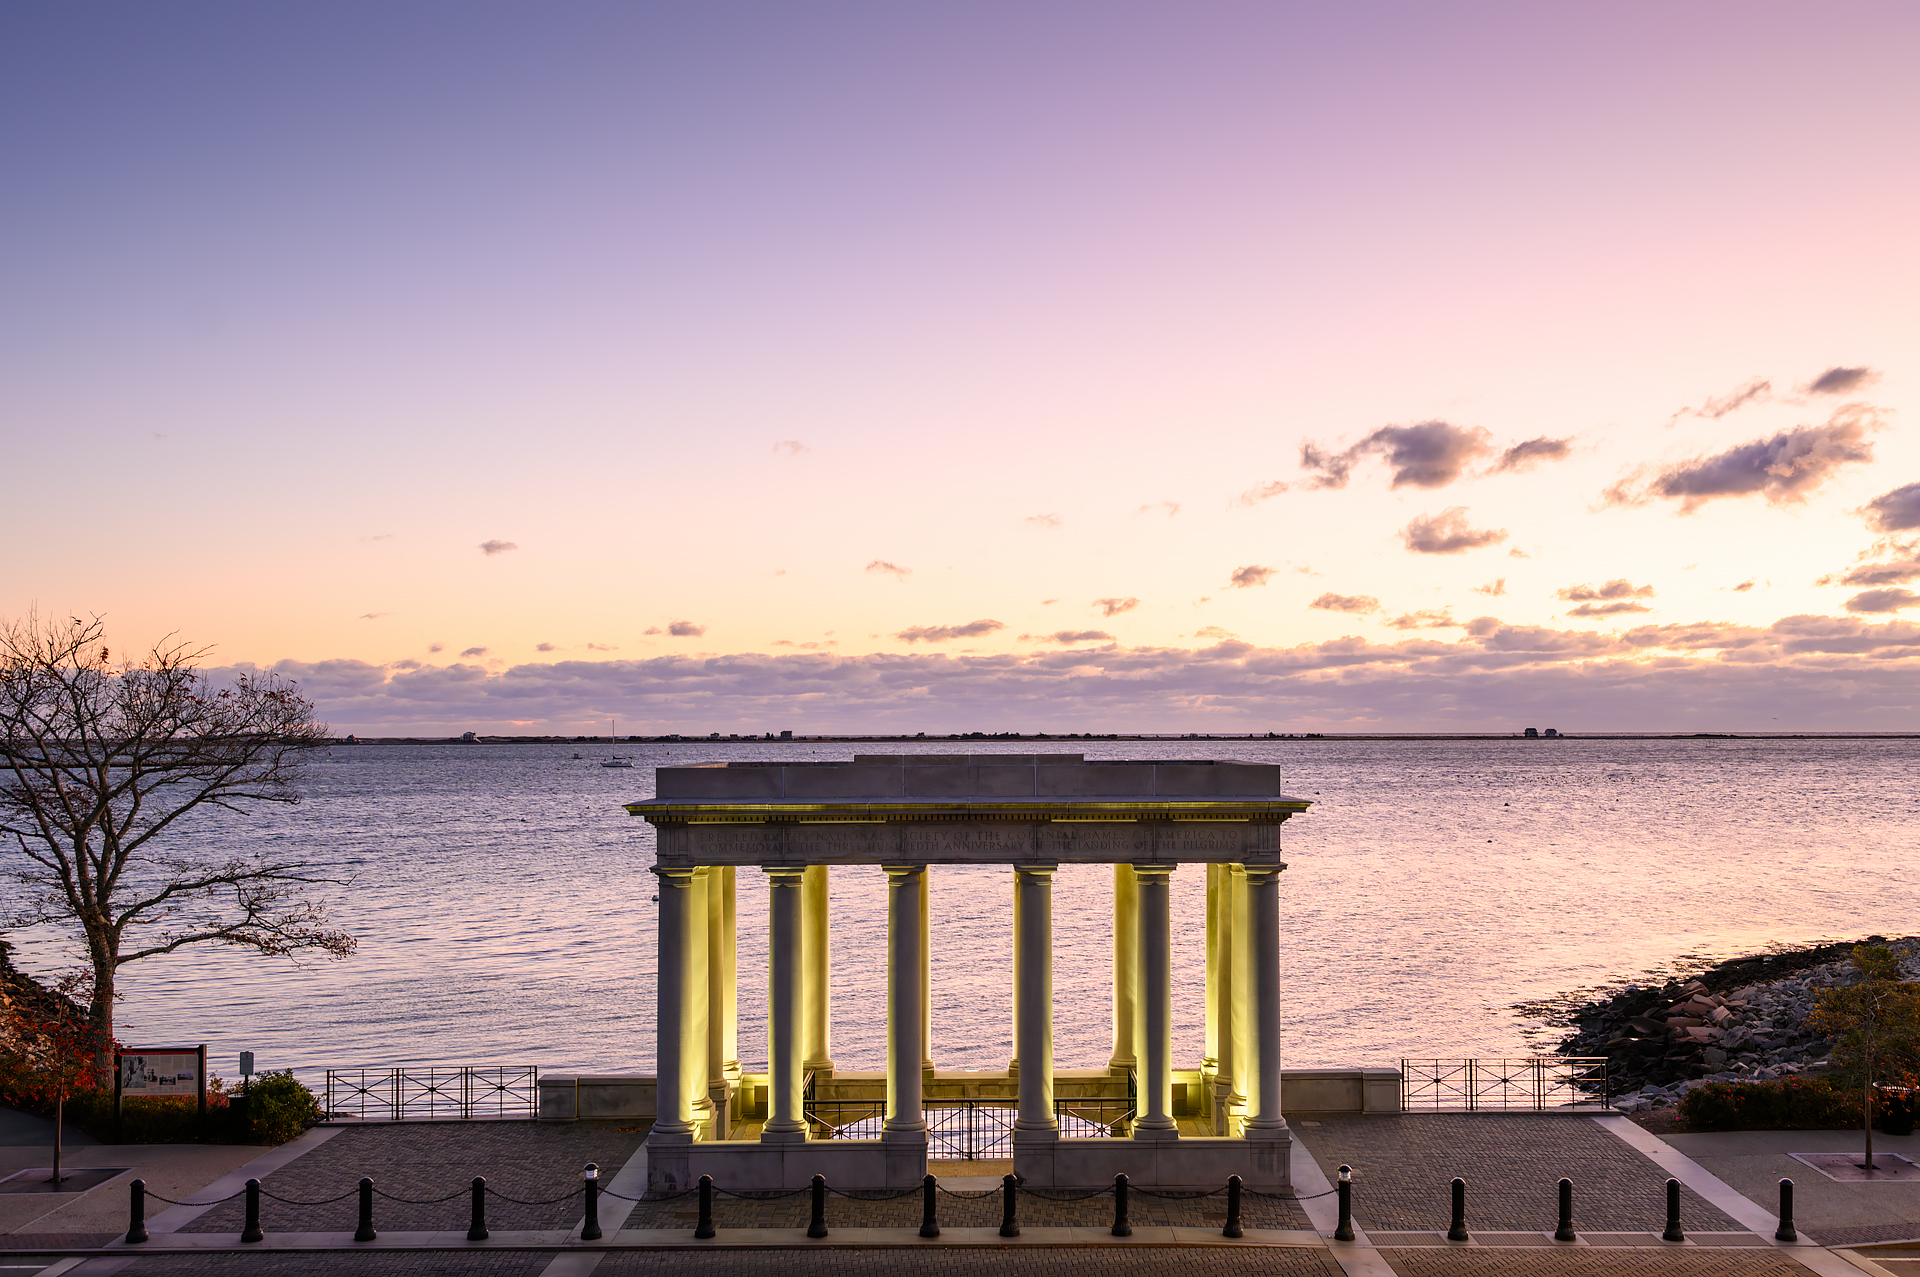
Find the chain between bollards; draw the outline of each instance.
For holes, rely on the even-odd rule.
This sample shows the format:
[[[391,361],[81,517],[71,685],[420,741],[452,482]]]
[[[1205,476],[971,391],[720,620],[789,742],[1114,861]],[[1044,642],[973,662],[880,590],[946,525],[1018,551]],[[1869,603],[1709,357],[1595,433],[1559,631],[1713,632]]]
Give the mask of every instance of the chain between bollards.
[[[1019,1181],[1018,1176],[1009,1174],[1003,1177],[1003,1219],[998,1234],[1003,1237],[1013,1237],[1021,1235],[1017,1217],[1017,1193]]]
[[[485,1220],[485,1205],[486,1183],[484,1177],[474,1177],[471,1184],[471,1221],[467,1236],[468,1241],[486,1240],[489,1235]]]
[[[1129,1220],[1129,1181],[1127,1176],[1123,1173],[1115,1176],[1113,1189],[1115,1206],[1114,1221],[1110,1235],[1123,1237],[1132,1235],[1132,1231]]]
[[[1227,1216],[1221,1235],[1231,1238],[1238,1238],[1244,1236],[1241,1224],[1241,1202],[1243,1182],[1240,1176],[1234,1175],[1229,1178],[1227,1185]]]
[[[130,1211],[129,1228],[125,1239],[128,1244],[144,1243],[150,1239],[145,1220],[145,1206],[146,1188],[144,1180],[136,1178],[130,1183]]]
[[[826,1183],[822,1175],[814,1175],[811,1180],[811,1217],[806,1236],[810,1238],[824,1238],[829,1234],[825,1218]]]
[[[923,1217],[918,1236],[925,1238],[937,1237],[941,1234],[937,1219],[936,1194],[937,1186],[937,1178],[930,1173],[923,1177],[922,1185],[923,1203]]]
[[[1471,1239],[1465,1223],[1465,1209],[1466,1185],[1463,1178],[1455,1177],[1451,1182],[1451,1222],[1446,1236],[1449,1241],[1465,1242]]]
[[[584,1197],[584,1221],[581,1233],[581,1240],[599,1240],[603,1235],[599,1220],[599,1169],[596,1163],[589,1162],[582,1173]]]
[[[373,1204],[374,1182],[369,1178],[363,1177],[359,1182],[359,1211],[358,1224],[352,1239],[357,1242],[369,1242],[375,1240],[377,1236],[373,1223]]]
[[[250,1178],[245,1184],[245,1215],[243,1229],[239,1239],[243,1243],[253,1243],[262,1241],[265,1237],[260,1225],[260,1181],[256,1178]]]
[[[698,1182],[698,1213],[694,1238],[699,1239],[712,1239],[716,1234],[712,1213],[713,1180],[711,1176],[703,1174]]]
[[[1558,1181],[1559,1213],[1559,1222],[1553,1237],[1555,1241],[1572,1242],[1578,1239],[1572,1221],[1573,1185],[1571,1179],[1563,1178]]]
[[[1343,1164],[1338,1168],[1338,1220],[1334,1240],[1351,1241],[1355,1240],[1355,1233],[1352,1224],[1351,1196],[1352,1178],[1352,1170],[1349,1165]]]
[[[1680,1205],[1680,1185],[1677,1179],[1670,1178],[1666,1184],[1666,1198],[1667,1214],[1666,1227],[1662,1234],[1662,1240],[1676,1243],[1685,1241],[1685,1234],[1681,1226]]]
[[[1784,1242],[1794,1242],[1798,1240],[1793,1217],[1793,1199],[1794,1185],[1792,1179],[1782,1179],[1779,1183],[1779,1222],[1774,1239]]]

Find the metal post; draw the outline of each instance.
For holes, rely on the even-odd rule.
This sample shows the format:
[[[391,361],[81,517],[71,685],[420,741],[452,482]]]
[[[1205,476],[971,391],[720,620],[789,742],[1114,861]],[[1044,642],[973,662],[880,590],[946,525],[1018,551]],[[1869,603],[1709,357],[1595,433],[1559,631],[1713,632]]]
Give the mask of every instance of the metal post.
[[[1239,1175],[1230,1176],[1227,1186],[1227,1217],[1221,1235],[1231,1238],[1242,1237],[1241,1216],[1242,1180]]]
[[[1017,1198],[1018,1176],[1009,1174],[1003,1177],[1003,1218],[998,1235],[1005,1237],[1013,1237],[1021,1235],[1017,1219]]]
[[[1463,1242],[1471,1239],[1465,1223],[1465,1209],[1466,1185],[1463,1178],[1457,1177],[1451,1181],[1451,1203],[1452,1217],[1446,1240]]]
[[[352,1239],[357,1242],[367,1242],[375,1240],[377,1236],[373,1223],[373,1180],[363,1177],[359,1182],[359,1215],[357,1227]]]
[[[829,1235],[825,1219],[826,1183],[822,1175],[814,1175],[811,1180],[811,1217],[806,1236],[813,1238],[821,1238]]]
[[[130,1185],[130,1212],[129,1227],[125,1241],[130,1244],[138,1244],[148,1241],[149,1236],[145,1221],[145,1197],[146,1187],[143,1179],[134,1179]]]
[[[1349,1241],[1355,1240],[1351,1209],[1352,1171],[1349,1165],[1342,1164],[1338,1169],[1338,1219],[1334,1240]]]
[[[922,1189],[923,1197],[923,1219],[918,1235],[927,1238],[940,1236],[940,1229],[937,1222],[937,1210],[936,1201],[937,1181],[935,1176],[928,1174],[923,1177]]]
[[[1782,1179],[1779,1184],[1780,1205],[1779,1210],[1779,1222],[1774,1239],[1785,1242],[1794,1242],[1798,1240],[1793,1218],[1793,1197],[1794,1185],[1792,1179]]]
[[[1570,1242],[1577,1240],[1572,1220],[1573,1185],[1571,1179],[1563,1178],[1558,1183],[1559,1207],[1559,1219],[1558,1226],[1553,1236],[1555,1241]]]
[[[471,1221],[467,1236],[467,1240],[474,1241],[485,1240],[489,1236],[485,1221],[485,1177],[475,1177],[472,1181],[472,1196]]]
[[[1129,1182],[1126,1174],[1116,1174],[1114,1184],[1115,1216],[1111,1234],[1115,1236],[1130,1236],[1132,1232],[1129,1220],[1129,1207],[1128,1196]]]
[[[583,1172],[585,1220],[581,1232],[581,1240],[599,1240],[604,1236],[599,1222],[598,1206],[599,1184],[597,1163],[588,1163]]]
[[[1686,1238],[1681,1226],[1680,1209],[1680,1185],[1677,1179],[1670,1178],[1666,1185],[1667,1218],[1665,1230],[1662,1235],[1662,1240],[1669,1242],[1683,1242]]]
[[[250,1178],[245,1185],[245,1197],[244,1201],[245,1215],[243,1229],[239,1240],[243,1243],[252,1243],[262,1241],[264,1237],[260,1224],[260,1181],[256,1178]]]
[[[712,1198],[713,1182],[711,1176],[703,1174],[698,1183],[698,1215],[694,1238],[699,1239],[712,1239],[716,1234],[712,1214]]]

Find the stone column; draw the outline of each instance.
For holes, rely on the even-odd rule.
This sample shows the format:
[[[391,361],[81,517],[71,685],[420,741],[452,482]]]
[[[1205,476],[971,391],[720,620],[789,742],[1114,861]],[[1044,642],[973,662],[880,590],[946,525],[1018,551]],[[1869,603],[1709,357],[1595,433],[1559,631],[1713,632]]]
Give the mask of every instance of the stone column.
[[[1013,1002],[1012,1051],[1008,1065],[1009,1078],[1017,1083],[1020,1070],[1019,1052],[1020,1046],[1018,1011],[1018,991],[1021,986],[1021,962],[1022,952],[1018,940],[1021,930],[1022,905],[1017,876],[1012,904],[1012,934],[1015,939],[1012,949],[1011,962],[1014,995]]]
[[[803,1029],[803,1062],[805,1070],[824,1077],[831,1077],[834,1067],[831,1055],[830,922],[828,867],[823,864],[806,867],[802,891],[803,925],[803,1008],[801,1018]]]
[[[1207,864],[1206,1044],[1202,1071],[1212,1070],[1206,1085],[1214,1135],[1227,1135],[1227,1111],[1234,1069],[1233,980],[1233,874],[1229,864]]]
[[[1231,1088],[1227,1101],[1228,1105],[1244,1108],[1253,1070],[1253,1052],[1251,1022],[1251,973],[1245,866],[1235,864],[1226,866],[1230,893],[1228,912],[1231,924],[1229,966],[1230,972],[1229,1005],[1226,1036],[1231,1048]],[[1231,1134],[1231,1130],[1222,1130],[1220,1134]]]
[[[882,1138],[924,1141],[926,1129],[922,1109],[922,1060],[925,1053],[920,1041],[924,1021],[921,1010],[920,907],[925,865],[883,865],[888,878],[888,938],[887,1111]]]
[[[1016,992],[1016,1049],[1023,1066],[1019,1075],[1019,1104],[1015,1139],[1058,1139],[1053,1093],[1053,1013],[1051,885],[1056,865],[1017,866],[1015,876],[1018,923],[1015,939],[1017,979]]]
[[[713,1111],[713,1138],[729,1139],[733,1117],[733,1099],[738,1079],[735,900],[735,869],[731,866],[709,866],[707,872],[707,980],[708,1026],[707,1038],[708,1074],[707,1091]]]
[[[1139,1116],[1135,1123],[1135,1138],[1178,1138],[1177,1125],[1171,1113],[1172,1102],[1170,877],[1172,865],[1134,866],[1138,882],[1141,1015],[1143,1053],[1139,1092]]]
[[[649,1143],[686,1142],[693,1137],[692,1093],[695,1077],[691,1070],[688,1016],[693,998],[692,906],[695,868],[654,866],[658,882],[656,1045],[657,1116],[649,1136]]]
[[[929,1081],[935,1067],[931,1049],[932,1012],[931,1007],[931,986],[929,889],[930,871],[921,874],[920,903],[921,983],[923,1072]]]
[[[694,873],[688,922],[692,977],[686,1013],[685,1051],[688,1061],[687,1083],[691,1093],[693,1120],[697,1129],[708,1138],[715,1138],[714,1107],[709,1088],[710,1073],[711,987],[709,962],[711,881],[714,869],[700,866]]]
[[[803,1142],[808,1134],[803,1110],[802,1007],[802,897],[805,869],[773,866],[764,870],[769,880],[769,1090],[768,1115],[761,1138],[763,1142]]]
[[[1249,865],[1245,869],[1248,896],[1249,956],[1255,1064],[1253,1086],[1249,1089],[1246,1127],[1250,1137],[1259,1132],[1285,1132],[1286,1123],[1281,1111],[1281,1009],[1279,956],[1279,864]]]
[[[1139,973],[1137,879],[1132,864],[1116,863],[1114,867],[1113,910],[1113,993],[1112,997],[1113,1049],[1109,1067],[1114,1074],[1122,1075],[1137,1064],[1137,996]]]

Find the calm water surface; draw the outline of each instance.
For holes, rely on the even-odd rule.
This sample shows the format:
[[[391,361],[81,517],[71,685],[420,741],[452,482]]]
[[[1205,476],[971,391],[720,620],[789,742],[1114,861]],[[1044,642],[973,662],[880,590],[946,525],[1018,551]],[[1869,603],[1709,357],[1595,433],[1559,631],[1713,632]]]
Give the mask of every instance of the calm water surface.
[[[1298,1067],[1394,1063],[1400,1057],[1520,1054],[1540,1032],[1513,1004],[1632,975],[1686,954],[1725,956],[1769,945],[1917,930],[1920,741],[1604,741],[1051,743],[1096,758],[1217,757],[1281,764],[1287,792],[1317,804],[1283,828],[1287,1062]],[[132,1045],[208,1042],[218,1072],[231,1075],[239,1050],[255,1050],[261,1068],[531,1062],[543,1070],[652,1071],[654,923],[651,828],[619,805],[652,794],[652,766],[737,758],[850,758],[853,747],[730,745],[631,746],[635,771],[601,769],[597,749],[562,746],[375,746],[335,749],[317,760],[301,807],[200,821],[190,835],[205,852],[308,856],[353,881],[332,893],[332,915],[361,941],[353,958],[292,962],[210,947],[142,961],[124,970],[119,1036]],[[1011,1051],[1011,871],[936,867],[931,876],[935,1058],[945,1068],[1002,1068]],[[1057,1053],[1062,1068],[1103,1064],[1109,1052],[1111,869],[1065,866],[1055,878]],[[833,871],[834,1057],[843,1068],[884,1068],[884,874],[875,867]],[[1202,1051],[1205,870],[1189,865],[1174,880],[1176,1060],[1191,1068]],[[766,879],[745,868],[739,872],[741,1053],[750,1067],[765,1057]],[[20,934],[22,964],[40,973],[73,967],[78,957],[48,934]]]

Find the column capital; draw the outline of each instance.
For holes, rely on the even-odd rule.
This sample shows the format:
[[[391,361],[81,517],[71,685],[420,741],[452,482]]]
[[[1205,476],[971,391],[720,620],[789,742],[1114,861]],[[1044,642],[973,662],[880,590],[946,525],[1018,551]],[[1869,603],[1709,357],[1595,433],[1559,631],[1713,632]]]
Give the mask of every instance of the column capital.
[[[1163,884],[1170,880],[1170,875],[1178,866],[1174,864],[1164,864],[1160,863],[1146,864],[1133,863],[1132,867],[1136,875],[1143,878],[1158,878]]]
[[[763,873],[773,882],[787,886],[796,886],[802,883],[805,872],[805,866],[774,865],[761,867]]]
[[[650,871],[660,879],[661,885],[688,888],[692,886],[698,867],[692,866],[667,866],[655,865],[650,867]]]
[[[1049,876],[1055,873],[1059,867],[1057,863],[1047,864],[1017,864],[1013,866],[1017,875],[1034,876]]]
[[[890,879],[896,881],[924,873],[928,867],[925,863],[918,864],[884,864],[880,866]]]
[[[1242,867],[1250,886],[1258,886],[1276,877],[1288,867],[1285,863],[1277,862],[1265,864],[1247,864]]]

